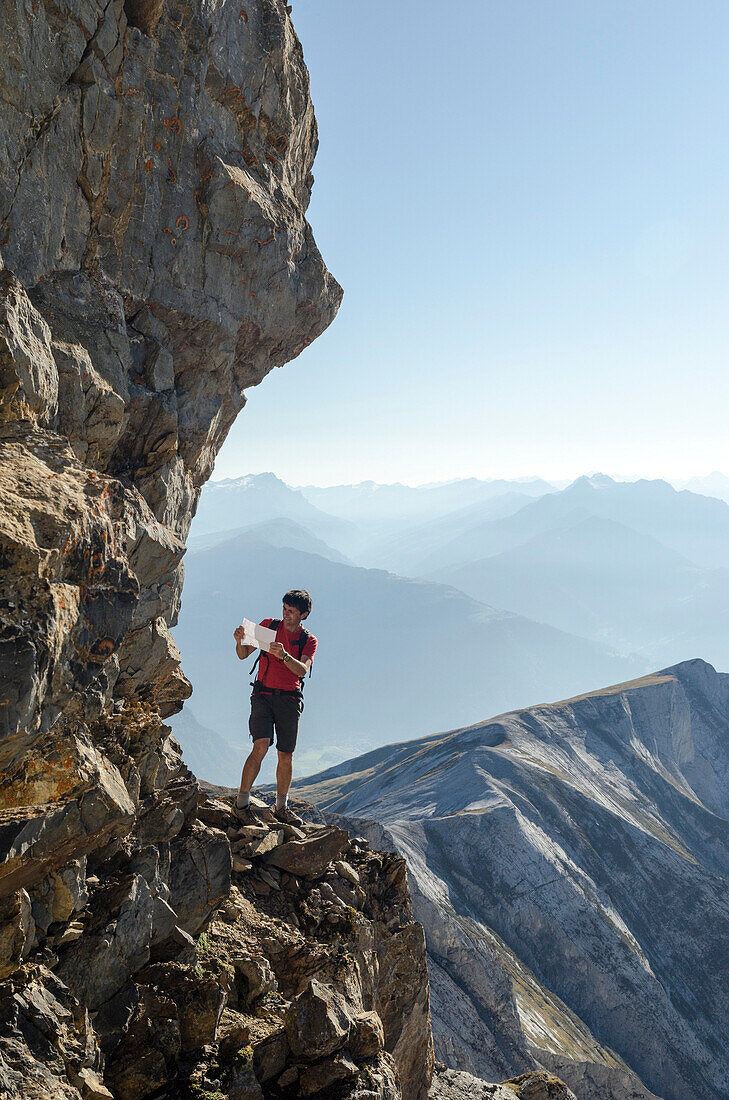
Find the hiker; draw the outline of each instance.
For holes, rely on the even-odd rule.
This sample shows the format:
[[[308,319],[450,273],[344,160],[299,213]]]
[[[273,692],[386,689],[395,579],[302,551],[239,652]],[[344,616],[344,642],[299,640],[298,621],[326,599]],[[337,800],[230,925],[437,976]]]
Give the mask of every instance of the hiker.
[[[259,653],[258,670],[252,693],[249,726],[253,747],[243,767],[240,788],[235,805],[236,816],[245,824],[254,824],[258,818],[250,804],[250,790],[259,772],[263,760],[276,735],[278,758],[276,773],[277,793],[274,815],[279,822],[299,826],[304,822],[288,805],[288,794],[292,779],[293,755],[296,744],[299,720],[303,707],[302,680],[310,668],[318,644],[316,637],[301,626],[311,611],[312,603],[309,593],[304,590],[290,590],[283,597],[282,620],[264,618],[259,625],[276,630],[276,641],[271,643],[269,653]],[[250,655],[255,647],[241,644],[245,629],[240,625],[234,632],[237,656],[242,660]]]

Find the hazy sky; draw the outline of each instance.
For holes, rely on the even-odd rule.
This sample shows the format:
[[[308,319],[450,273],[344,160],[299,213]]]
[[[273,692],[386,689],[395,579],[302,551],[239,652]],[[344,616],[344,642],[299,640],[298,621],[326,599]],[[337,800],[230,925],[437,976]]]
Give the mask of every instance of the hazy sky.
[[[590,470],[677,478],[727,468],[729,197],[729,67],[729,3],[677,0],[397,0],[293,0],[293,16],[309,68],[321,140],[309,217],[326,262],[346,293],[332,328],[295,361],[271,374],[250,397],[218,459],[215,478],[272,470],[291,484],[378,480],[416,483],[462,476],[572,476]]]

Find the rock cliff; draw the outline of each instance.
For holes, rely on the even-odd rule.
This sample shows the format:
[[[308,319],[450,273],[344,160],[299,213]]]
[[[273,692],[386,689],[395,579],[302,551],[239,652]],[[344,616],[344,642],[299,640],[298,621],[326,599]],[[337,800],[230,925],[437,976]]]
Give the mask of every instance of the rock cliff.
[[[169,632],[179,608],[184,542],[203,482],[249,388],[304,349],[334,318],[342,292],[326,270],[305,218],[317,140],[306,67],[286,7],[276,0],[247,3],[145,0],[41,0],[6,8],[0,30],[0,143],[0,476],[1,480],[0,729],[14,761],[37,733],[55,729],[64,717],[90,719],[124,699],[146,699],[169,716],[190,692]]]
[[[729,1067],[723,1035],[728,1010],[729,864],[729,677],[697,659],[568,701],[508,713],[476,726],[384,748],[300,783],[299,792],[327,810],[342,814],[376,844],[407,856],[415,914],[426,929],[436,1055],[450,1065],[488,1079],[541,1067],[559,1074],[582,1100],[644,1100],[648,1098],[720,1100],[729,1093]]]

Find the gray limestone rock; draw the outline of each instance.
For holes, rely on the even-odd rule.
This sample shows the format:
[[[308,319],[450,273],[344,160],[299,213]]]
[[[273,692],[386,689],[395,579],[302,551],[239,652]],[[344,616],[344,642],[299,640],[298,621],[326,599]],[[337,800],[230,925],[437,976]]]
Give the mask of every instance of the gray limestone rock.
[[[52,423],[58,408],[59,375],[51,347],[51,331],[40,313],[34,308],[22,284],[8,271],[0,271],[0,421],[28,420],[45,425]]]
[[[199,823],[172,841],[170,849],[171,865],[169,878],[170,904],[177,914],[180,927],[193,934],[201,929],[229,891],[231,883],[231,856],[229,844],[223,833]]]
[[[292,874],[313,877],[320,876],[332,860],[341,856],[348,846],[348,835],[341,830],[332,828],[320,831],[302,841],[294,840],[286,842],[276,847],[266,855],[266,862]]]
[[[727,816],[729,678],[698,659],[574,699],[498,716],[490,722],[378,751],[378,762],[365,758],[300,785],[298,790],[322,804],[365,820],[376,815],[382,824],[363,825],[374,844],[399,850],[408,860],[415,915],[424,925],[428,946],[434,1033],[438,1057],[487,1081],[541,1069],[559,1076],[583,1100],[679,1100],[692,1095],[721,1100],[729,1087],[729,1065],[722,1040],[729,976],[723,944],[729,934]]]
[[[294,1054],[309,1061],[314,1061],[331,1054],[345,1046],[354,1022],[343,997],[331,988],[312,978],[307,986],[295,1000],[286,1019],[287,1036]]]
[[[305,348],[334,318],[342,292],[326,271],[306,221],[316,129],[301,51],[288,15],[274,0],[252,0],[243,15],[231,2],[209,10],[190,0],[167,12],[160,6],[74,0],[62,19],[47,3],[31,15],[20,7],[8,12],[1,31],[4,68],[0,91],[0,252],[0,476],[8,480],[8,519],[0,528],[4,556],[5,632],[16,658],[6,657],[2,678],[14,687],[2,714],[8,730],[46,727],[67,709],[73,691],[82,691],[87,715],[120,696],[145,695],[169,715],[189,693],[169,631],[180,603],[182,542],[215,454],[245,400],[244,391]],[[56,516],[34,530],[29,516]],[[150,537],[145,548],[133,530],[142,526]],[[156,557],[172,550],[163,575]]]

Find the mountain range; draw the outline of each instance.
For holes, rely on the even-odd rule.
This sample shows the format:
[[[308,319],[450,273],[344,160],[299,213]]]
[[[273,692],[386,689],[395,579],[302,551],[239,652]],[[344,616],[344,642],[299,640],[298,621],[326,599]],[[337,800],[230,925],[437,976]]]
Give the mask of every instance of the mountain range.
[[[407,856],[416,914],[426,928],[437,1056],[483,1077],[540,1064],[558,1073],[583,1100],[642,1098],[724,1100],[729,1090],[726,1020],[729,1005],[729,676],[695,659],[635,680],[557,703],[504,713],[486,722],[379,749],[296,784],[297,793]]]
[[[243,617],[259,619],[280,614],[281,597],[290,587],[305,586],[313,593],[314,607],[308,624],[321,645],[305,687],[306,706],[297,756],[298,771],[312,771],[378,745],[415,736],[433,724],[469,723],[485,712],[511,707],[524,698],[538,700],[573,693],[591,681],[629,676],[645,669],[637,660],[618,654],[604,646],[480,602],[449,586],[337,562],[318,554],[269,542],[257,528],[187,556],[184,596],[175,636],[195,690],[190,704],[197,720],[240,752],[246,750],[250,659],[242,664],[235,655],[232,633]],[[223,775],[202,741],[173,718],[172,723],[192,767],[207,780],[230,784],[241,764],[238,756]]]

